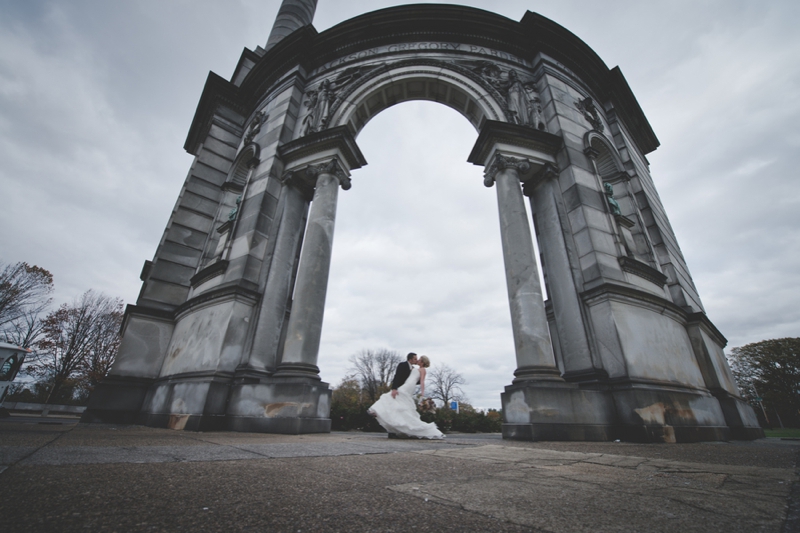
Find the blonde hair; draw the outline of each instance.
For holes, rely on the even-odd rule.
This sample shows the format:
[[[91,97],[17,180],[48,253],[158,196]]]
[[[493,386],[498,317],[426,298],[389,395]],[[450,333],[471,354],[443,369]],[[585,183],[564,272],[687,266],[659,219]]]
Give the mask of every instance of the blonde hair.
[[[430,365],[430,361],[428,357],[424,355],[420,357],[418,361],[420,366],[424,368],[428,368]]]

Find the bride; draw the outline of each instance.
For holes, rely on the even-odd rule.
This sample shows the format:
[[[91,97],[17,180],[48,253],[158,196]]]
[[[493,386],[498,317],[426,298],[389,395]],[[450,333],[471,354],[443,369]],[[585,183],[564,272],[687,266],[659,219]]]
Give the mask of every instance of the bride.
[[[419,360],[419,366],[412,366],[411,372],[405,383],[398,388],[396,397],[392,396],[391,392],[384,393],[368,410],[369,414],[376,417],[378,422],[390,433],[429,439],[443,439],[444,435],[438,429],[435,423],[427,423],[421,420],[413,396],[418,380],[421,388],[421,395],[424,397],[426,369],[431,365],[428,356],[421,356]]]

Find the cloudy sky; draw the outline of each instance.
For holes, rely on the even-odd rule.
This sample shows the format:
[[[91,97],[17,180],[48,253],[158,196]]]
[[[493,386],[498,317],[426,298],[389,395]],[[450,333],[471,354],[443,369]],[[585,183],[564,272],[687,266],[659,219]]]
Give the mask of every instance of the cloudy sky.
[[[279,0],[152,0],[117,2],[98,0],[0,0],[0,225],[0,262],[28,261],[54,273],[57,303],[69,301],[91,287],[135,303],[142,263],[152,257],[192,159],[182,147],[209,69],[229,78],[243,48],[264,45],[279,5]],[[797,169],[800,136],[800,4],[793,0],[765,2],[722,0],[580,2],[570,0],[454,2],[490,10],[519,21],[527,9],[542,14],[580,36],[611,67],[620,66],[662,145],[648,156],[653,176],[709,316],[734,347],[770,338],[800,335],[800,176]],[[482,187],[481,169],[465,162],[477,135],[465,119],[451,109],[424,101],[391,107],[369,122],[357,140],[370,165],[353,174],[353,189],[341,193],[327,306],[319,364],[323,379],[335,385],[346,374],[348,356],[363,348],[381,348],[428,353],[434,363],[454,366],[468,379],[464,391],[476,407],[499,407],[499,394],[515,368],[494,191]],[[314,24],[319,32],[364,12],[400,4],[393,1],[320,0]]]

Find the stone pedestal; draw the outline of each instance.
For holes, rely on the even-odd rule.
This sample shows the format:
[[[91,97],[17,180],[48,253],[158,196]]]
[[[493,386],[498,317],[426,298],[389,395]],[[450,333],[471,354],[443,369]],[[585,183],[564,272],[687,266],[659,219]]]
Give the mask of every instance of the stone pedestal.
[[[614,405],[610,395],[606,391],[582,390],[576,384],[551,382],[527,381],[506,386],[501,396],[504,421],[502,428],[503,437],[516,440],[551,441],[605,441],[614,439],[615,431]]]
[[[261,379],[257,384],[242,384],[236,388],[231,398],[227,418],[227,430],[290,434],[317,433],[325,433],[331,431],[330,409],[331,393],[328,384],[312,377],[274,377]]]

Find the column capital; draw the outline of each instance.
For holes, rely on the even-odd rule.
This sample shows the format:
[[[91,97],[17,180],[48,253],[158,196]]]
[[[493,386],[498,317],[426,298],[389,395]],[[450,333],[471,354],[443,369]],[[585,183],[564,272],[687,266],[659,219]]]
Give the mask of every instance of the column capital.
[[[367,164],[350,131],[345,125],[304,136],[278,147],[278,156],[284,164],[284,172],[281,182],[286,185],[292,185],[301,191],[308,200],[312,199],[318,176],[324,172],[335,176],[344,190],[350,189],[351,183],[349,176],[349,170],[360,168]]]
[[[556,156],[563,146],[563,141],[561,137],[542,131],[532,129],[528,127],[497,121],[486,121],[482,127],[478,138],[468,158],[468,162],[483,166],[487,169],[484,183],[487,187],[491,187],[497,171],[507,167],[500,168],[494,165],[503,165],[505,160],[517,165],[514,161],[523,161],[527,162],[527,167],[515,166],[521,175],[528,174],[531,170],[535,171],[546,163],[556,164]]]
[[[527,197],[531,197],[540,184],[546,181],[557,178],[559,174],[558,170],[554,164],[547,163],[542,166],[534,176],[523,182],[523,194]]]
[[[304,136],[279,146],[277,151],[286,171],[292,171],[304,167],[326,163],[335,157],[341,167],[342,171],[346,174],[367,164],[366,160],[357,145],[353,136],[348,127],[344,126],[339,126]]]
[[[315,165],[309,165],[305,170],[305,175],[315,183],[319,175],[326,173],[335,177],[339,182],[343,190],[349,190],[351,187],[351,181],[348,175],[343,169],[337,158],[333,158],[325,162]]]
[[[487,187],[493,187],[495,177],[498,172],[511,168],[516,170],[520,176],[527,174],[531,168],[530,162],[526,159],[521,159],[504,155],[499,152],[495,152],[493,158],[490,163],[486,168],[484,176],[484,185]]]

